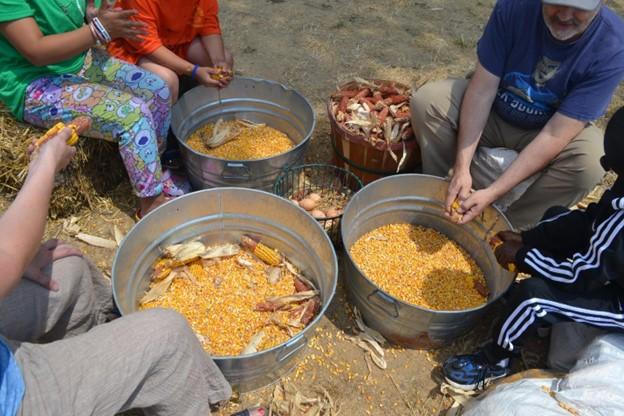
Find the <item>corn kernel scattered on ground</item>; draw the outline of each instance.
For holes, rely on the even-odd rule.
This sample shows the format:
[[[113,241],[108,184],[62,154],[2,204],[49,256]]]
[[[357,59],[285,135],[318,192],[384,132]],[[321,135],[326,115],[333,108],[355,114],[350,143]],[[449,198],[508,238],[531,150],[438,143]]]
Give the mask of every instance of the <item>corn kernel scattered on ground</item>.
[[[405,302],[435,310],[462,310],[478,306],[486,302],[487,298],[479,293],[475,288],[475,280],[487,287],[482,271],[468,254],[455,243],[442,234],[430,228],[408,224],[390,224],[378,228],[362,236],[349,250],[354,261],[367,277],[389,294]]]
[[[206,146],[202,137],[211,137],[215,124],[209,123],[194,131],[189,137],[187,143],[191,148],[198,152],[215,157],[228,160],[252,160],[265,158],[277,155],[285,152],[293,148],[294,144],[290,138],[285,134],[271,127],[265,125],[243,128],[238,136],[234,139],[222,145],[212,149]],[[229,120],[222,123],[226,128],[228,124],[235,126],[236,120]]]

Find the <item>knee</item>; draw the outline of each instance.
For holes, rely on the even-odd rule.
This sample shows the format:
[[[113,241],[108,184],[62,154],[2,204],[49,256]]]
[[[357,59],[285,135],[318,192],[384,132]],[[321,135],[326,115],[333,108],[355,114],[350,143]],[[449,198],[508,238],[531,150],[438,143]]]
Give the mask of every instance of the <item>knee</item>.
[[[166,84],[169,89],[170,95],[175,103],[176,99],[177,101],[179,90],[179,78],[177,74],[173,71],[168,68],[163,68],[157,75],[164,80]]]
[[[424,120],[429,110],[437,95],[438,85],[441,82],[431,82],[424,85],[412,93],[410,100],[410,108],[413,119],[414,118],[418,121]]]
[[[57,260],[52,263],[50,270],[51,277],[59,283],[60,291],[67,294],[71,297],[76,297],[80,292],[80,285],[91,281],[91,280],[87,278],[90,270],[87,260],[85,258],[78,256],[69,256]]]
[[[548,289],[548,283],[544,280],[540,278],[533,277],[525,279],[518,282],[512,286],[511,291],[510,298],[517,303],[530,298],[539,297],[543,296]]]
[[[169,343],[174,346],[180,346],[182,342],[194,336],[193,332],[185,318],[179,313],[171,309],[159,308],[142,311],[137,318],[142,320],[139,326],[145,329],[150,335],[150,339],[156,339],[162,342]]]
[[[569,208],[562,206],[553,206],[549,208],[548,208],[541,219],[541,221],[551,219],[562,214],[569,212],[570,210]]]

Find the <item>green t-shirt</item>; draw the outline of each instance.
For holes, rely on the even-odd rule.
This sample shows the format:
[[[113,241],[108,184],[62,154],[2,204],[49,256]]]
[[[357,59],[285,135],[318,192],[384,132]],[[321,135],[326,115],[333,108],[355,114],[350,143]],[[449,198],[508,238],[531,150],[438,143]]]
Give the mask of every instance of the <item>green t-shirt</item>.
[[[83,66],[85,53],[52,65],[37,67],[24,58],[8,41],[5,37],[0,34],[0,98],[18,119],[23,120],[24,101],[25,91],[29,83],[36,79],[45,75],[75,73]],[[0,23],[31,17],[35,19],[43,35],[59,34],[75,30],[83,26],[86,7],[86,0],[0,0]]]

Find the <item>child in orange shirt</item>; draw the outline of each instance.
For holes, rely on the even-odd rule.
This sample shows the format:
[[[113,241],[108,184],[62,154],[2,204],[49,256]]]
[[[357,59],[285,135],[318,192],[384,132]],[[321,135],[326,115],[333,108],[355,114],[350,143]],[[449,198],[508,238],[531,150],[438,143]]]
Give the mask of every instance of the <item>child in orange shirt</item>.
[[[138,10],[138,14],[132,18],[146,23],[147,34],[140,40],[117,39],[109,43],[108,51],[111,55],[139,66],[156,74],[166,81],[170,88],[173,100],[177,100],[179,89],[178,75],[189,75],[203,85],[222,88],[227,85],[230,77],[210,77],[219,73],[218,67],[228,71],[233,71],[233,57],[224,46],[218,18],[218,0],[186,0],[182,1],[150,0],[116,0],[115,7]]]

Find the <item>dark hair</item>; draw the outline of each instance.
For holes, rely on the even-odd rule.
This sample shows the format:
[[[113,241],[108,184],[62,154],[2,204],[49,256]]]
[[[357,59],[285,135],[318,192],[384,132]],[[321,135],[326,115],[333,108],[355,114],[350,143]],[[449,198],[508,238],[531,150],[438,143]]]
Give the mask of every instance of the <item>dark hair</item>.
[[[604,160],[605,167],[613,170],[619,174],[624,173],[624,107],[622,107],[616,111],[610,119],[607,125],[604,138],[604,149],[605,153]]]

